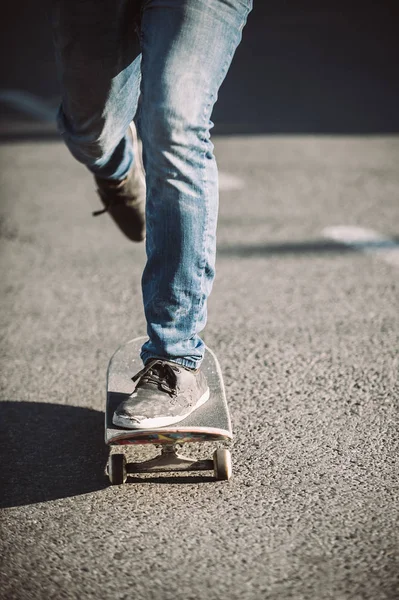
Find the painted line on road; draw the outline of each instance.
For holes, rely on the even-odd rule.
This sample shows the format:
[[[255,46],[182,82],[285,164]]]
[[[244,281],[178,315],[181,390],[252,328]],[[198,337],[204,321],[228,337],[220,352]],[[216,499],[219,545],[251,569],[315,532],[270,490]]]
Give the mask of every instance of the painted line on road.
[[[227,191],[243,189],[245,182],[240,178],[227,172],[219,171],[219,191]]]
[[[42,99],[34,95],[24,91],[18,90],[13,90],[0,90],[0,101],[25,114],[44,121],[49,121],[53,122],[55,120],[56,108],[51,106],[51,105]]]
[[[373,230],[354,226],[348,226],[342,225],[338,226],[328,227],[323,229],[322,234],[325,237],[346,245],[365,253],[374,255],[385,262],[397,267],[399,267],[399,244],[390,238],[379,233]]]

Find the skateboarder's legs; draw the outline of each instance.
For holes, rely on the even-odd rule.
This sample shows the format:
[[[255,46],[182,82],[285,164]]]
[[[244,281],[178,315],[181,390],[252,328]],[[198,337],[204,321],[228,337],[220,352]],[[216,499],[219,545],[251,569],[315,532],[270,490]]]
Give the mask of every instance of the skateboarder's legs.
[[[133,160],[132,147],[126,131],[136,111],[142,73],[142,98],[140,128],[143,144],[147,189],[147,249],[148,259],[143,278],[143,298],[148,327],[149,341],[143,349],[143,360],[153,357],[168,358],[192,368],[198,366],[205,350],[199,335],[206,323],[206,300],[211,290],[214,274],[216,225],[218,202],[217,169],[209,134],[213,104],[237,46],[252,0],[153,0],[138,2],[123,0],[66,0],[59,2],[55,15],[55,35],[63,97],[59,118],[60,129],[72,154],[98,176],[108,179],[122,179],[128,172]]]
[[[132,139],[127,133],[129,125],[135,115],[140,91],[141,53],[136,29],[139,12],[136,1],[122,0],[53,0],[53,34],[56,54],[58,74],[61,86],[62,102],[58,115],[58,128],[73,156],[89,168],[92,173],[107,179],[123,179],[130,169],[133,159]]]
[[[134,160],[131,143],[125,132],[136,111],[141,82],[139,128],[142,139],[147,191],[147,262],[143,276],[143,297],[149,340],[142,348],[142,361],[161,358],[194,370],[198,368],[204,355],[204,345],[199,335],[206,322],[206,308],[214,277],[218,202],[217,169],[210,136],[212,110],[221,84],[228,70],[253,0],[77,0],[61,0],[56,16],[55,36],[64,99],[59,114],[60,129],[71,152],[97,176],[106,180],[121,180],[130,170]],[[158,371],[175,385],[173,366],[158,366]],[[207,394],[202,382],[193,384],[201,395]],[[140,48],[137,44],[135,30],[139,33]]]
[[[205,348],[199,334],[206,324],[206,305],[214,277],[216,245],[216,226],[218,206],[218,186],[217,169],[209,132],[212,125],[210,118],[219,88],[226,74],[236,48],[241,38],[241,32],[249,10],[249,0],[176,0],[167,2],[160,0],[146,3],[141,22],[142,68],[142,100],[140,110],[140,131],[143,143],[144,163],[147,175],[147,262],[143,277],[143,295],[149,338],[142,351],[143,362],[152,357],[168,358],[191,368],[199,367]]]

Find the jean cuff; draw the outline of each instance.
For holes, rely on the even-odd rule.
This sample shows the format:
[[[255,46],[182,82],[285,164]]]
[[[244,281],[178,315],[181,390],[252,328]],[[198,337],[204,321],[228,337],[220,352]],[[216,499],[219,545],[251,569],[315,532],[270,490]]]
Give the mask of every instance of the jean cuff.
[[[157,356],[152,354],[148,352],[145,352],[140,355],[142,360],[144,364],[150,360],[155,359],[165,360],[176,363],[182,366],[190,369],[197,370],[201,365],[202,360],[195,361],[183,357],[179,357]]]

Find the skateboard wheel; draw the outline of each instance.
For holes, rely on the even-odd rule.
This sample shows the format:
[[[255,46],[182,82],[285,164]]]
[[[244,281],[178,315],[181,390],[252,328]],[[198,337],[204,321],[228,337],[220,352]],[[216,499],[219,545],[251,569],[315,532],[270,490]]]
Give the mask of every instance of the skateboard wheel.
[[[109,480],[112,485],[119,485],[125,483],[127,478],[126,463],[126,458],[124,454],[111,454],[109,458],[108,467],[108,472]]]
[[[224,448],[218,448],[213,455],[214,470],[215,478],[218,480],[228,480],[231,478],[232,472],[231,455],[229,450]]]

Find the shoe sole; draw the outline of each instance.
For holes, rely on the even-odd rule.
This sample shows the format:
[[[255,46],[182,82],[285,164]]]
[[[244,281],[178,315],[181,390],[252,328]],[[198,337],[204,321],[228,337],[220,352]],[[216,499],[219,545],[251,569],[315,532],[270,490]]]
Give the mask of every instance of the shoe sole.
[[[154,429],[164,427],[178,423],[185,419],[206,402],[210,396],[209,387],[206,392],[202,395],[192,410],[187,415],[176,417],[165,417],[144,419],[139,422],[134,422],[128,418],[120,417],[114,414],[112,422],[117,426],[126,429]]]

